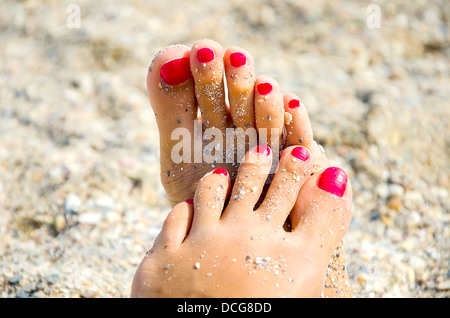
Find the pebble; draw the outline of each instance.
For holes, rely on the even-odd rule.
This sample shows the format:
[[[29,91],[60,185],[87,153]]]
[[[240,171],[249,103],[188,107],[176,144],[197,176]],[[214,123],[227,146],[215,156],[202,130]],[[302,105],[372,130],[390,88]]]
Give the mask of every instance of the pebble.
[[[402,198],[399,196],[395,195],[391,195],[388,199],[387,202],[387,206],[391,209],[398,211],[401,209],[402,205]]]
[[[445,291],[450,290],[450,280],[448,280],[446,281],[440,282],[436,287],[437,290]]]
[[[107,212],[113,210],[115,206],[115,204],[112,199],[108,196],[104,196],[100,198],[99,198],[94,201],[94,206],[99,210],[103,212]]]
[[[98,212],[86,212],[79,215],[78,221],[82,224],[87,224],[96,225],[100,223],[103,220],[104,216],[104,215]]]
[[[50,284],[52,285],[56,283],[60,277],[59,276],[58,274],[51,274],[46,276],[46,281]]]
[[[80,199],[77,195],[73,194],[68,194],[66,197],[64,205],[66,213],[71,214],[78,213],[82,204],[81,200]]]
[[[22,282],[23,277],[22,275],[18,275],[18,276],[13,277],[8,280],[9,284],[14,285],[18,284],[21,280]]]

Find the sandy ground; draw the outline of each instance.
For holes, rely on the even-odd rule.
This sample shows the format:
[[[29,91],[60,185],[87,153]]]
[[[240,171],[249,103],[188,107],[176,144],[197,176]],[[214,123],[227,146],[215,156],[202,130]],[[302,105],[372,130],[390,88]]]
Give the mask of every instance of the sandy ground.
[[[373,1],[380,10],[380,28],[371,28],[369,1],[271,1],[267,0],[199,1],[150,0],[146,1],[20,1],[2,0],[0,9],[0,297],[128,297],[136,267],[158,233],[169,208],[159,177],[159,157],[158,134],[146,93],[145,82],[146,72],[154,54],[167,45],[178,43],[190,45],[198,39],[211,38],[226,46],[237,45],[246,48],[255,57],[257,74],[269,74],[279,81],[284,91],[298,93],[309,110],[316,138],[324,147],[333,164],[346,168],[354,190],[354,217],[346,238],[347,264],[355,297],[450,297],[449,173],[450,63],[450,7],[446,1]],[[79,29],[74,19],[73,2],[80,10]]]

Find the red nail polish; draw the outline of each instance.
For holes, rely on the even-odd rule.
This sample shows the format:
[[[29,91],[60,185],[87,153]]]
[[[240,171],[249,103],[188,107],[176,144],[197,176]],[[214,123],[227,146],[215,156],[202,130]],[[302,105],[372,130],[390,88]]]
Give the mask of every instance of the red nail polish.
[[[197,51],[197,61],[200,63],[206,63],[210,62],[214,59],[215,55],[213,50],[207,47],[203,48],[202,48]]]
[[[235,52],[230,55],[230,64],[234,67],[240,67],[246,64],[247,60],[245,55],[243,53],[239,52]]]
[[[214,170],[213,173],[214,174],[221,174],[225,176],[228,176],[228,173],[226,169],[222,168],[218,168]]]
[[[258,93],[262,95],[264,95],[269,94],[272,90],[272,85],[269,83],[259,83],[257,86]]]
[[[271,151],[269,147],[264,145],[260,145],[256,147],[256,152],[260,154],[265,154],[263,155],[269,156]]]
[[[297,99],[292,99],[290,102],[289,100],[288,107],[292,109],[295,108],[299,107],[300,105],[300,101]]]
[[[181,84],[182,83],[189,79],[191,75],[189,58],[183,57],[185,58],[180,58],[168,61],[161,66],[160,71],[160,75],[163,81],[167,84],[172,86]]]
[[[318,187],[323,190],[333,194],[337,196],[342,197],[346,191],[346,187],[348,178],[344,170],[336,167],[330,167],[325,170],[322,173],[319,177],[318,182]]]
[[[294,148],[291,153],[293,156],[303,161],[307,161],[308,160],[310,156],[309,151],[304,147],[301,146]]]
[[[193,205],[193,199],[189,198],[190,199],[185,200],[185,202],[191,205]]]

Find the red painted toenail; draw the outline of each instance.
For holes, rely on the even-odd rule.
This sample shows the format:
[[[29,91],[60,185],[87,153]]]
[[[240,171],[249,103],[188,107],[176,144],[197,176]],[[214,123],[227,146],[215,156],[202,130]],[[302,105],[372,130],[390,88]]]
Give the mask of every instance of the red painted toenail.
[[[300,106],[300,101],[297,99],[292,99],[288,104],[289,108],[292,108],[290,109],[296,108]]]
[[[257,85],[257,89],[259,94],[264,95],[269,94],[272,90],[272,85],[270,83],[266,83],[266,82],[264,83],[260,83]]]
[[[309,159],[310,155],[309,156],[309,151],[304,147],[299,146],[299,147],[294,148],[291,153],[293,156],[303,161],[307,161]]]
[[[244,65],[245,65],[247,60],[245,55],[243,53],[239,52],[235,52],[230,55],[230,64],[234,67],[240,67]]]
[[[193,205],[193,199],[189,198],[190,199],[185,200],[185,202],[191,205]]]
[[[161,77],[165,83],[172,86],[181,84],[182,83],[189,79],[191,75],[189,58],[183,57],[185,58],[180,58],[168,61],[162,65],[160,69],[160,73]]]
[[[343,196],[345,192],[348,179],[345,171],[339,168],[335,167],[330,167],[323,171],[319,178],[318,183],[319,188],[335,195],[341,197]]]
[[[260,154],[265,154],[263,155],[269,156],[271,151],[269,147],[264,145],[261,145],[256,147],[256,152]]]
[[[197,59],[199,63],[207,63],[213,60],[215,56],[214,51],[211,49],[207,47],[203,48],[202,48],[197,51]]]
[[[221,174],[225,176],[228,176],[228,173],[226,169],[222,168],[218,168],[214,170],[213,173],[214,174]]]

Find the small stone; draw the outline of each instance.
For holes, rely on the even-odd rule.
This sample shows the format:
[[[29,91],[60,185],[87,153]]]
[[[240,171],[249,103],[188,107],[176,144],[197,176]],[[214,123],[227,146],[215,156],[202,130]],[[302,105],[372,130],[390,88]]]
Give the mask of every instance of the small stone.
[[[88,212],[81,214],[78,221],[82,224],[89,224],[94,225],[98,224],[102,221],[103,217],[103,215],[99,213],[95,212]]]
[[[404,189],[401,185],[393,183],[388,185],[389,192],[391,196],[395,196],[402,197],[404,193]]]
[[[57,274],[51,274],[46,276],[47,283],[52,285],[56,283],[58,281],[59,277],[59,275]]]
[[[66,197],[64,205],[66,213],[70,214],[74,214],[78,213],[82,204],[81,201],[77,195],[73,194],[68,194]]]
[[[8,280],[9,284],[14,285],[18,284],[23,278],[23,276],[22,275],[18,275],[18,276],[13,277]]]
[[[17,293],[17,298],[29,298],[30,296],[29,294],[23,291],[21,291]]]
[[[95,200],[95,207],[101,211],[106,212],[113,210],[114,206],[114,202],[113,201],[110,197],[106,196],[105,196]]]
[[[446,281],[440,282],[436,287],[436,289],[441,291],[450,290],[450,280],[448,280]]]
[[[387,201],[387,206],[391,209],[398,211],[401,209],[402,205],[402,200],[400,196],[394,195],[392,196],[390,196]]]
[[[389,188],[387,184],[385,183],[381,183],[376,186],[375,191],[378,196],[379,197],[383,199],[387,198],[389,195]]]
[[[412,240],[405,240],[400,244],[402,245],[400,245],[403,250],[408,251],[412,250],[414,248],[415,244]]]
[[[66,225],[66,219],[63,214],[59,214],[55,216],[54,223],[54,227],[57,233],[61,232],[65,227]]]
[[[365,285],[367,281],[367,277],[364,276],[366,275],[359,275],[358,278],[358,283],[361,285]]]

